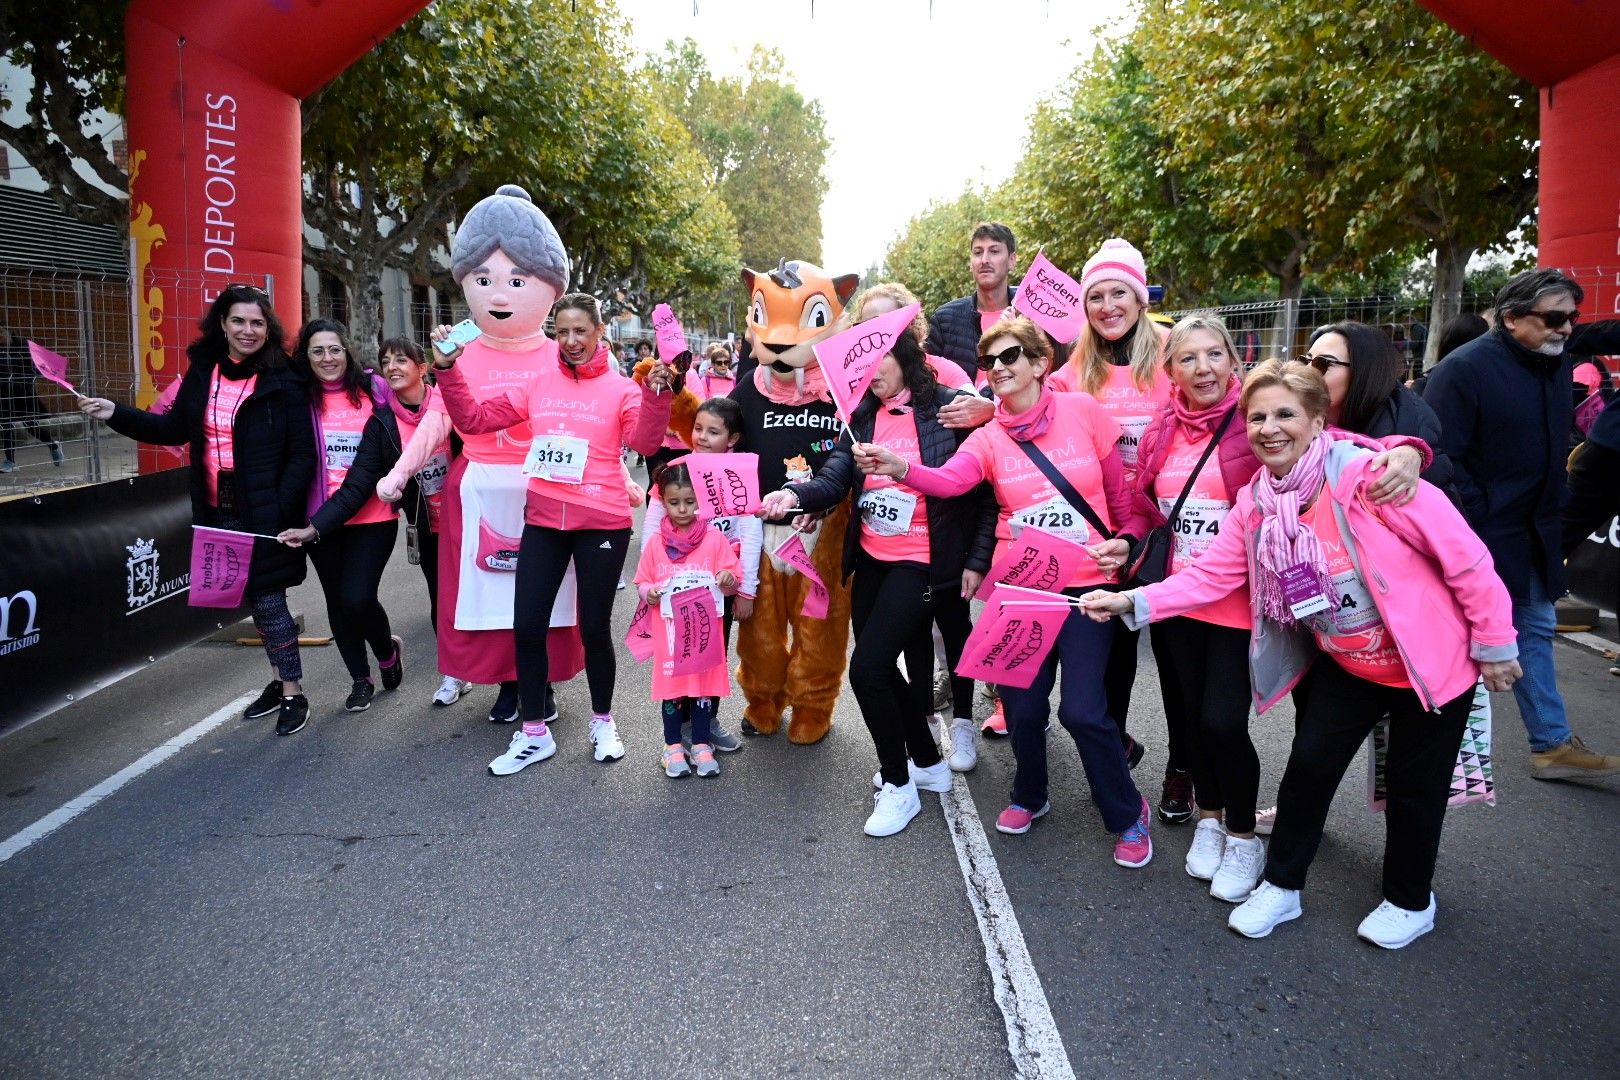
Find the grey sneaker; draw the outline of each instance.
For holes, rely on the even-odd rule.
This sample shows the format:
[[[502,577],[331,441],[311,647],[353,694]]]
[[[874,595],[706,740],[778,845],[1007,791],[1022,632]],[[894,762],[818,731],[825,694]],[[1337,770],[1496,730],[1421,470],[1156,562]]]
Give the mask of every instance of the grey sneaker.
[[[728,753],[740,750],[744,744],[737,734],[724,728],[717,719],[711,722],[711,735],[710,742],[714,750]]]

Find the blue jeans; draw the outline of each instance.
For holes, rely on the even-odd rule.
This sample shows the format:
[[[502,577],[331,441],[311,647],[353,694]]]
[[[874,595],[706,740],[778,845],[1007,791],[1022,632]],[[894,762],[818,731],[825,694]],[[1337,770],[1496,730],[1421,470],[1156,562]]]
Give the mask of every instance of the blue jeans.
[[[1096,623],[1079,611],[1072,611],[1064,623],[1055,645],[1029,689],[1001,686],[1000,691],[1016,763],[1011,802],[1032,811],[1046,805],[1048,791],[1046,729],[1051,696],[1061,664],[1062,678],[1057,717],[1076,743],[1095,804],[1108,831],[1119,834],[1136,822],[1143,803],[1128,768],[1118,726],[1109,715],[1103,677],[1117,633],[1112,623]]]
[[[1524,674],[1513,686],[1513,693],[1529,736],[1532,751],[1545,751],[1567,743],[1571,735],[1563,700],[1556,686],[1553,645],[1556,620],[1555,607],[1540,576],[1532,570],[1530,595],[1513,598],[1512,620],[1517,633],[1518,659]]]

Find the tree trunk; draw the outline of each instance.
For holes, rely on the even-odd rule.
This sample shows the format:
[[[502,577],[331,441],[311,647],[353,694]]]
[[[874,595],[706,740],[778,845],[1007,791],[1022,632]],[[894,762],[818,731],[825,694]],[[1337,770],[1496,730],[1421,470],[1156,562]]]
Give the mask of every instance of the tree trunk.
[[[1295,340],[1298,331],[1299,301],[1303,286],[1303,276],[1300,257],[1296,254],[1285,260],[1276,276],[1278,281],[1278,297],[1282,302],[1275,324],[1276,333],[1273,339],[1272,356],[1286,360],[1301,352]]]
[[[1435,275],[1427,340],[1422,365],[1424,371],[1431,369],[1438,361],[1438,350],[1444,326],[1460,312],[1462,291],[1465,283],[1467,264],[1475,250],[1474,246],[1462,242],[1453,237],[1445,236],[1437,239],[1435,255]]]
[[[378,349],[382,337],[383,317],[382,264],[375,262],[362,262],[356,258],[354,272],[348,283],[353,304],[350,325],[350,343],[362,367],[376,368]]]

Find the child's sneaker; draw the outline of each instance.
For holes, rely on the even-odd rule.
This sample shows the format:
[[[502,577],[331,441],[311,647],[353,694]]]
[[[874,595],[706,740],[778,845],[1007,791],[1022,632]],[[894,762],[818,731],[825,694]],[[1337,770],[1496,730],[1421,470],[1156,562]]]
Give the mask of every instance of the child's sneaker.
[[[601,762],[617,760],[624,756],[625,748],[617,732],[614,720],[610,717],[593,717],[590,726],[590,737],[593,744],[593,755],[596,761]]]
[[[1004,834],[1021,835],[1028,832],[1035,820],[1046,815],[1050,809],[1050,803],[1046,802],[1039,809],[1031,810],[1012,803],[997,816],[996,829]]]
[[[1150,831],[1151,809],[1145,797],[1142,796],[1138,820],[1119,835],[1114,851],[1114,861],[1119,865],[1129,868],[1139,868],[1149,864],[1153,852]]]
[[[691,753],[691,763],[698,777],[715,777],[719,775],[720,768],[711,745],[701,743],[693,746]]]
[[[679,743],[666,745],[661,758],[662,766],[666,776],[672,778],[677,778],[689,775],[691,770],[687,760],[685,748]]]
[[[998,696],[992,711],[982,724],[981,730],[987,737],[1004,737],[1008,735],[1006,720],[1002,701]]]

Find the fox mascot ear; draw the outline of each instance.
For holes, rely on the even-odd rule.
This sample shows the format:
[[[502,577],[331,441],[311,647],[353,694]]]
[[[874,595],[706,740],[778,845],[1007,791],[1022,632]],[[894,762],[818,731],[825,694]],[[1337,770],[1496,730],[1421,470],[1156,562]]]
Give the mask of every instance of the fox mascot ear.
[[[784,367],[777,358],[783,349],[803,342],[834,323],[843,314],[844,306],[853,295],[859,282],[859,274],[832,276],[816,265],[803,261],[783,259],[774,270],[764,274],[743,267],[740,277],[750,296],[747,330],[752,347],[762,364],[777,364],[780,371]]]

